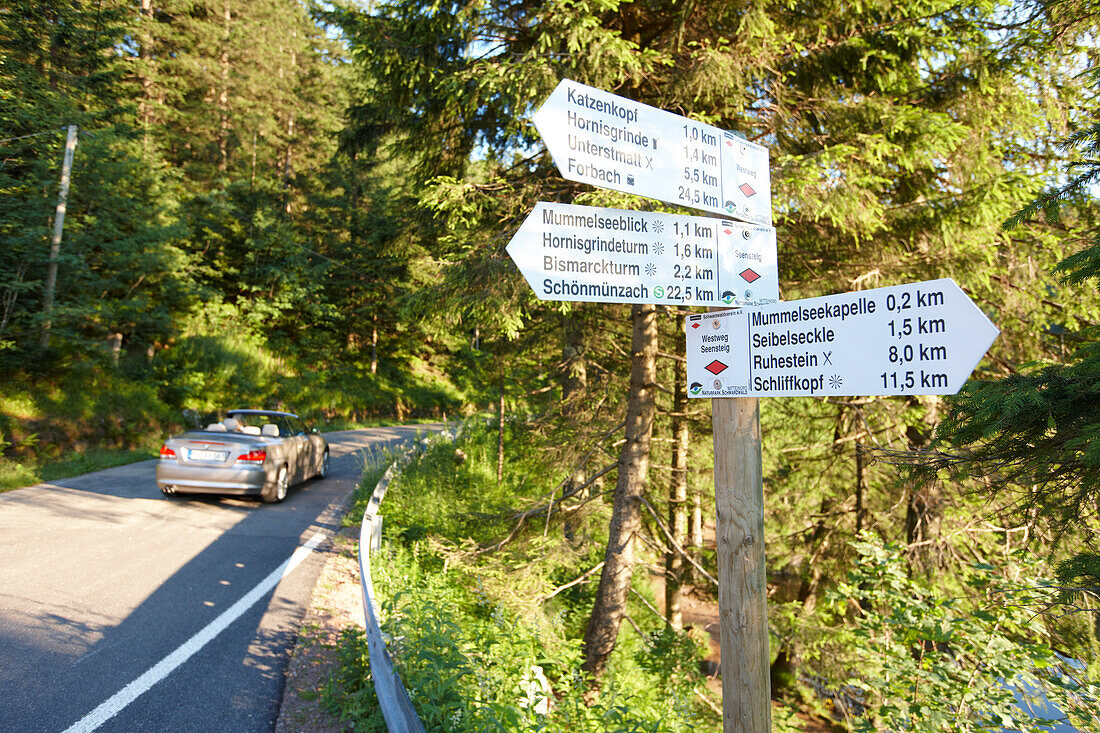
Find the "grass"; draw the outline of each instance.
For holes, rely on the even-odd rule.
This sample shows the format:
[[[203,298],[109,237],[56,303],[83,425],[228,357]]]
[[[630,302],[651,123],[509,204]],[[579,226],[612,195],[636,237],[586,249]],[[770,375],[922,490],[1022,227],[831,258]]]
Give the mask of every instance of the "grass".
[[[441,422],[441,418],[424,417],[420,418],[409,418],[403,421],[398,421],[392,418],[361,419],[357,420],[340,417],[336,417],[327,420],[311,422],[307,420],[307,423],[323,432],[384,427],[399,425],[411,425],[432,424]]]
[[[109,468],[155,458],[157,454],[155,450],[127,450],[96,449],[81,453],[75,453],[65,457],[30,463],[7,460],[0,460],[0,493],[41,483],[58,480]]]
[[[39,469],[43,481],[56,480],[155,458],[158,454],[156,450],[148,449],[140,450],[121,450],[97,449],[82,453],[78,453],[72,456],[49,461]]]
[[[21,463],[4,460],[0,460],[0,493],[40,483],[42,479],[37,471]]]
[[[565,585],[593,566],[602,555],[608,507],[597,501],[570,515],[568,531],[562,519],[531,521],[526,530],[513,533],[515,509],[541,502],[560,478],[561,466],[546,464],[546,454],[518,420],[507,429],[509,469],[503,482],[495,479],[495,428],[470,423],[457,442],[438,438],[391,483],[380,513],[385,517],[382,551],[372,556],[372,575],[397,668],[427,729],[458,733],[490,731],[650,732],[713,731],[721,726],[711,710],[698,702],[700,644],[695,637],[666,630],[663,622],[632,601],[628,610],[633,623],[624,624],[615,655],[599,687],[581,674],[580,637],[592,605],[594,583]],[[341,642],[342,664],[321,693],[326,706],[358,731],[384,731],[367,665],[365,639],[352,631]],[[363,482],[357,504],[365,505],[383,467],[377,465]],[[638,592],[652,596],[643,572],[635,575]],[[511,534],[511,539],[489,552],[479,552]]]
[[[67,455],[55,457],[44,455],[35,460],[19,461],[0,457],[0,493],[43,483],[72,477],[105,469],[156,458],[160,441],[151,441],[148,448],[128,449],[95,448],[83,451],[72,451]],[[316,427],[324,432],[382,427],[398,424],[395,420],[362,420],[358,421],[337,418],[325,423],[317,423]],[[426,418],[417,420],[409,420],[404,424],[422,424],[436,421]],[[0,440],[0,448],[4,447]]]

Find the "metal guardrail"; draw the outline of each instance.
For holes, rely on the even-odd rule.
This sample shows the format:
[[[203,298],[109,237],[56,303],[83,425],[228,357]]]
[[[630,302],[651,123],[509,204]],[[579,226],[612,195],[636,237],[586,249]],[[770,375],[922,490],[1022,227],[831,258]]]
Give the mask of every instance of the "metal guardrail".
[[[369,554],[380,547],[382,519],[377,513],[391,480],[400,468],[406,454],[391,464],[377,484],[361,524],[358,553],[371,675],[374,681],[377,696],[388,730],[392,733],[426,733],[414,709],[407,691],[393,667],[391,658],[386,648],[378,619],[379,615],[370,573]]]

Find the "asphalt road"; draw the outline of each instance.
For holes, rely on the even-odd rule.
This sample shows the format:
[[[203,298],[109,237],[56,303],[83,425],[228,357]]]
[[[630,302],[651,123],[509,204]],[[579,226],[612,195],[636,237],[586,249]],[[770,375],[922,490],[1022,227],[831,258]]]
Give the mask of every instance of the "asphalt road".
[[[0,731],[271,731],[277,718],[288,656],[338,518],[371,455],[417,434],[415,426],[328,433],[333,460],[329,477],[295,486],[284,503],[273,505],[230,498],[164,499],[155,485],[153,460],[0,494]]]

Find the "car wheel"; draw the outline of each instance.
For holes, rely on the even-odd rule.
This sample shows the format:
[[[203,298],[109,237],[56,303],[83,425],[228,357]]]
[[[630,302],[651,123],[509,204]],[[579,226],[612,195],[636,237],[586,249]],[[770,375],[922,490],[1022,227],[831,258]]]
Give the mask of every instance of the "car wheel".
[[[320,478],[326,478],[330,469],[330,455],[328,450],[326,449],[323,454],[320,471],[317,475]]]
[[[284,500],[287,496],[289,485],[289,475],[286,465],[282,465],[279,469],[275,480],[270,487],[265,487],[261,495],[261,497],[265,503],[278,503]]]

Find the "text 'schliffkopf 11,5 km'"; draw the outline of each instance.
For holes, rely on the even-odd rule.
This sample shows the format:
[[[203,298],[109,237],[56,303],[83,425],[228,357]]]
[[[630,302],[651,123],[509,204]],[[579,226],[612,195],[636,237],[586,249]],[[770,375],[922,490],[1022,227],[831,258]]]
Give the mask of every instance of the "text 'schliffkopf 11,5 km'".
[[[912,395],[943,395],[957,392],[1000,332],[951,279],[942,279],[767,305],[758,308],[694,314],[686,318],[689,397]]]

